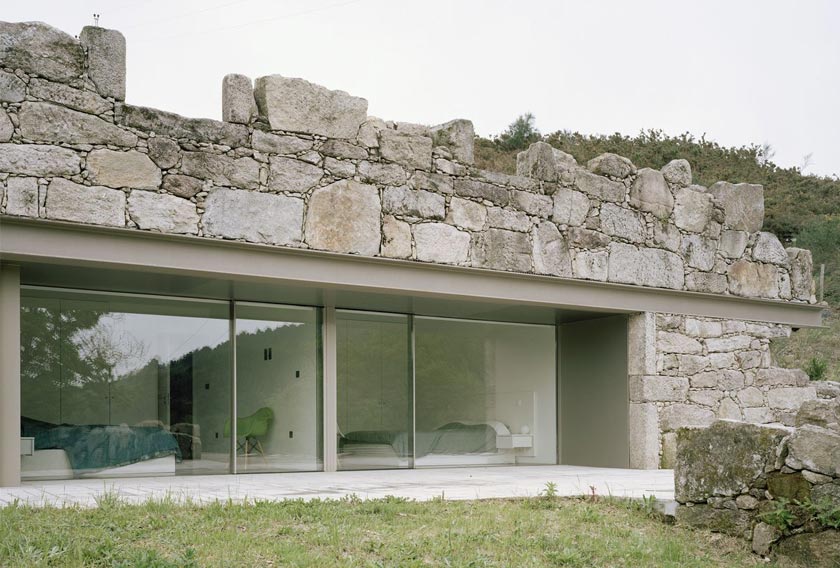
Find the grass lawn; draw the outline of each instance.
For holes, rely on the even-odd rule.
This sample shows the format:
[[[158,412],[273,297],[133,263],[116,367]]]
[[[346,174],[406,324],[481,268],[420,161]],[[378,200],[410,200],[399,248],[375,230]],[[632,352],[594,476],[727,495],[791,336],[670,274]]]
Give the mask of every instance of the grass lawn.
[[[580,499],[541,498],[520,500],[451,501],[413,502],[394,498],[375,501],[358,500],[198,505],[180,505],[169,502],[127,505],[106,497],[96,509],[9,507],[0,509],[0,566],[139,566],[143,567],[222,566],[504,566],[527,567],[537,566],[720,567],[767,566],[765,562],[749,553],[747,543],[729,537],[667,525],[654,517],[643,504],[606,499],[595,503]]]

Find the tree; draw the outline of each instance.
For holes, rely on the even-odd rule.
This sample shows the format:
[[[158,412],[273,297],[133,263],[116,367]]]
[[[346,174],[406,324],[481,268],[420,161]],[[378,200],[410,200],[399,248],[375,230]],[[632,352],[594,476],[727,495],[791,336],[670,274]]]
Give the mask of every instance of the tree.
[[[496,142],[501,149],[506,150],[520,150],[525,149],[531,144],[541,139],[541,135],[539,131],[535,126],[535,118],[533,114],[529,112],[518,117],[514,122],[510,124],[505,132],[498,136]]]

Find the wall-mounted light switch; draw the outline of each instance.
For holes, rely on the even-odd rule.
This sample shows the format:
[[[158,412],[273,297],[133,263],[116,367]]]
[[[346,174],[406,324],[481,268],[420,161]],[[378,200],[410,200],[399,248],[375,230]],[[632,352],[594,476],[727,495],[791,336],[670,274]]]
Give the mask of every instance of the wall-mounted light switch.
[[[293,431],[289,431],[289,438],[293,438]]]
[[[296,370],[295,375],[296,378],[299,378],[300,376],[300,371],[298,370]]]

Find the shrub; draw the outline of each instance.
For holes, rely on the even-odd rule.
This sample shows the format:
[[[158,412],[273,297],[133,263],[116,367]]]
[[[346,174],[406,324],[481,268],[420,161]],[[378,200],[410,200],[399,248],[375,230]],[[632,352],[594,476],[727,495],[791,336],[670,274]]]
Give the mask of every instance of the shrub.
[[[828,364],[826,360],[818,357],[812,357],[805,368],[805,370],[811,381],[825,380]]]

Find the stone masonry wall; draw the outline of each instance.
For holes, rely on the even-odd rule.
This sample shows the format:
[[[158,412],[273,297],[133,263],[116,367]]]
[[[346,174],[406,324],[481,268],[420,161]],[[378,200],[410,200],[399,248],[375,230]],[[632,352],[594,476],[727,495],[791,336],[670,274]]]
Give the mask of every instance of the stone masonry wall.
[[[840,564],[840,425],[840,397],[805,402],[795,416],[792,426],[750,424],[728,420],[718,421],[706,428],[683,428],[678,431],[676,443],[675,496],[679,504],[676,510],[677,523],[730,534],[751,540],[754,553],[767,557],[776,557],[782,565],[834,568]]]
[[[674,468],[677,430],[684,427],[706,427],[719,418],[758,424],[794,425],[797,410],[803,402],[836,395],[832,383],[813,381],[801,370],[775,367],[769,345],[772,339],[791,335],[791,327],[757,322],[663,314],[642,314],[631,319],[629,392],[631,431],[635,432],[631,465],[646,468]]]
[[[367,116],[366,100],[277,74],[252,81],[242,75],[228,75],[223,82],[223,121],[184,118],[172,113],[125,104],[125,40],[117,31],[86,27],[78,40],[42,23],[0,24],[0,169],[2,214],[392,258],[675,289],[814,303],[810,252],[784,248],[773,234],[761,232],[764,210],[762,186],[721,182],[707,188],[694,185],[687,161],[675,160],[659,171],[634,166],[628,159],[605,153],[582,167],[570,156],[539,142],[519,155],[516,176],[473,168],[473,130],[470,121],[458,120],[435,127],[389,122]]]

